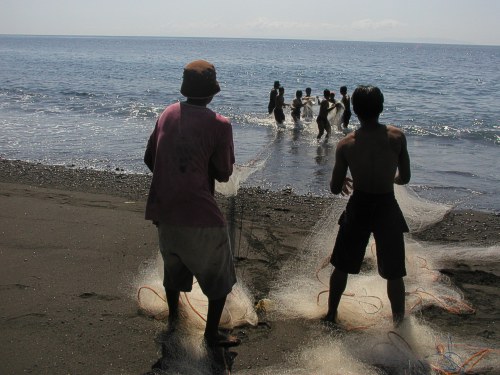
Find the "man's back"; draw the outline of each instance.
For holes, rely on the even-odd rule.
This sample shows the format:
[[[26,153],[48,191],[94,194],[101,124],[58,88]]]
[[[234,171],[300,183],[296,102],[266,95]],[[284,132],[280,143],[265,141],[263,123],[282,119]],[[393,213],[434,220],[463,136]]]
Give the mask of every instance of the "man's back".
[[[332,177],[332,186],[342,184],[345,176],[344,171],[350,170],[353,181],[353,189],[376,194],[392,192],[395,179],[398,168],[404,184],[409,180],[409,158],[406,145],[406,140],[402,131],[393,126],[377,125],[363,126],[340,141],[337,147],[337,153],[336,170]]]
[[[353,109],[362,127],[341,140],[337,147],[335,164],[329,186],[333,194],[349,194],[351,186],[354,190],[338,222],[339,230],[330,262],[335,268],[330,279],[330,288],[326,321],[336,323],[338,305],[347,284],[348,273],[356,274],[360,272],[362,263],[371,234],[375,239],[379,274],[387,280],[387,292],[391,306],[394,324],[399,325],[405,316],[405,288],[403,278],[406,274],[405,261],[405,250],[403,233],[409,230],[403,215],[394,195],[393,184],[407,184],[411,178],[410,163],[405,137],[402,131],[392,126],[384,126],[377,121],[383,110],[384,97],[380,89],[373,86],[358,86],[352,95]],[[351,170],[352,180],[347,177],[347,170]]]
[[[328,99],[325,99],[320,102],[320,107],[318,117],[321,118],[325,118],[326,120],[328,113],[328,109],[330,105],[330,103]]]
[[[227,181],[232,172],[234,160],[232,129],[229,121],[207,108],[183,103],[177,103],[168,107],[159,118],[148,145],[147,154],[153,161],[153,178],[146,208],[146,217],[152,220],[187,226],[220,226],[225,223],[213,196],[214,190],[214,180]]]

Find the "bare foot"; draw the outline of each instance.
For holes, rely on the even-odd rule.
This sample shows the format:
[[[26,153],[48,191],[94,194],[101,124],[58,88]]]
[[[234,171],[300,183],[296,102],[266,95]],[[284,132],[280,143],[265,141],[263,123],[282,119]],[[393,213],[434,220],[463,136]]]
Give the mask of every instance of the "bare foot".
[[[239,338],[233,335],[227,335],[220,332],[214,337],[213,337],[206,335],[204,337],[205,343],[206,341],[207,346],[212,347],[226,347],[226,348],[240,345],[241,341]]]

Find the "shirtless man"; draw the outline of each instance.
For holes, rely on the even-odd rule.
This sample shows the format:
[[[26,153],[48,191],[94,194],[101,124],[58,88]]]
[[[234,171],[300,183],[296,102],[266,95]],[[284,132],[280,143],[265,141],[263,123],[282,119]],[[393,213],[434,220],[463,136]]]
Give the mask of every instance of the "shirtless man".
[[[410,162],[405,135],[398,128],[379,123],[379,116],[383,109],[383,93],[375,86],[359,86],[352,95],[353,109],[359,119],[361,127],[340,140],[337,146],[335,162],[330,183],[331,193],[346,195],[353,189],[352,195],[338,222],[340,226],[330,261],[334,268],[330,281],[330,288],[327,314],[323,319],[328,322],[337,323],[337,311],[341,297],[346,287],[348,274],[359,274],[371,232],[375,239],[379,275],[387,280],[387,292],[391,305],[393,321],[396,326],[402,322],[405,312],[405,288],[403,278],[406,274],[405,263],[405,251],[403,233],[409,230],[394,195],[394,184],[403,185],[411,181]],[[346,177],[349,170],[353,179]]]
[[[301,108],[304,107],[304,103],[302,101],[302,96],[303,94],[301,90],[297,90],[296,92],[296,96],[293,101],[291,107],[291,115],[294,122],[296,123],[300,121],[301,113]]]
[[[269,95],[268,112],[270,115],[273,111],[275,107],[276,102],[276,98],[278,94],[279,86],[280,88],[280,83],[279,81],[275,81],[274,83],[273,90],[272,88]]]
[[[351,110],[351,103],[350,105],[351,100],[349,95],[347,93],[347,88],[346,86],[342,86],[341,88],[340,86],[340,92],[342,96],[342,97],[341,101],[344,107],[344,111],[342,117],[342,123],[344,128],[348,128],[349,121],[352,115]]]
[[[276,122],[279,127],[282,127],[285,120],[285,117],[283,109],[286,105],[284,101],[284,95],[285,91],[284,87],[280,86],[278,90],[278,95],[277,95],[275,100],[274,115]]]
[[[325,89],[323,93],[325,98],[319,102],[320,105],[319,113],[316,120],[318,128],[318,132],[317,139],[321,139],[321,138],[326,130],[326,139],[328,139],[331,133],[331,125],[327,117],[329,112],[335,108],[334,106],[330,106],[331,103],[330,98],[331,93],[329,89]],[[319,101],[319,97],[318,100]]]

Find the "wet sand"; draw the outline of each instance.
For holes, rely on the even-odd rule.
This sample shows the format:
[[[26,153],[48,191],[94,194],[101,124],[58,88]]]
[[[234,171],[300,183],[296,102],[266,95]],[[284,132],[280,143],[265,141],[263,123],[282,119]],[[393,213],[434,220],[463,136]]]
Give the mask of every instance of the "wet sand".
[[[0,374],[139,374],[147,372],[161,354],[154,338],[165,325],[141,313],[135,298],[134,282],[141,265],[157,255],[156,227],[143,219],[149,177],[66,168],[0,160],[0,330]],[[293,195],[292,191],[271,192],[253,188],[240,189],[236,202],[218,195],[222,209],[229,217],[234,214],[237,266],[256,302],[267,295],[278,270],[297,253],[324,210],[335,199]],[[491,348],[498,350],[497,326],[500,316],[499,284],[500,272],[499,256],[495,261],[466,263],[451,259],[440,268],[462,291],[465,298],[476,309],[474,314],[455,315],[436,307],[426,308],[418,314],[431,325],[455,335],[478,337]],[[261,374],[270,366],[285,366],[290,353],[309,343],[319,334],[316,323],[301,319],[279,320],[261,316],[264,323],[255,327],[239,327],[233,331],[244,340],[235,350],[237,354],[232,372]],[[500,217],[490,213],[471,211],[450,211],[442,221],[412,236],[420,241],[458,245],[491,246],[500,243]],[[499,369],[491,368],[480,373],[496,374]]]

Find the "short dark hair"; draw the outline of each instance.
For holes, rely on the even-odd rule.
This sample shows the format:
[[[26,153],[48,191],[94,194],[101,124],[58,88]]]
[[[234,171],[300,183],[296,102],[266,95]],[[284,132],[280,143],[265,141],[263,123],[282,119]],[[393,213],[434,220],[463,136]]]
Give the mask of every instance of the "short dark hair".
[[[302,97],[303,93],[302,90],[297,90],[296,93],[296,97]]]
[[[384,97],[381,91],[378,87],[367,85],[369,86],[358,86],[354,91],[351,98],[352,100],[353,110],[358,117],[367,119],[379,117],[383,110]]]
[[[347,93],[347,86],[341,86],[340,88],[340,92],[341,94],[346,93]]]
[[[325,97],[329,97],[330,95],[330,91],[329,89],[325,89],[323,92],[323,93]]]

